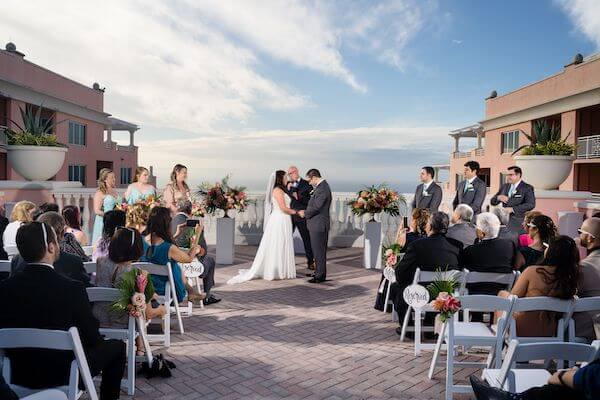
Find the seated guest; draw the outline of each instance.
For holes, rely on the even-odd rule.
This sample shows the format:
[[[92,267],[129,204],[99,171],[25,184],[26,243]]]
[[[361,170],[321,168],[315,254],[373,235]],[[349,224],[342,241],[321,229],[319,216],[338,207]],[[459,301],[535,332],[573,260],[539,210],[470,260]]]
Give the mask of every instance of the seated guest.
[[[3,233],[3,243],[5,248],[9,246],[16,246],[16,237],[17,231],[22,224],[33,221],[34,220],[33,216],[37,209],[34,203],[27,201],[20,201],[14,205],[10,216],[11,222],[6,227]]]
[[[516,248],[520,247],[519,244],[519,234],[513,231],[508,228],[509,218],[509,214],[505,212],[505,210],[501,207],[494,207],[491,212],[497,217],[500,222],[500,229],[498,234],[498,238],[510,240],[514,243]]]
[[[528,225],[528,234],[532,240],[531,244],[526,247],[520,247],[519,251],[524,258],[524,263],[522,269],[534,264],[538,264],[543,257],[546,247],[555,237],[557,233],[556,227],[552,219],[545,215],[540,215],[533,218],[531,222]]]
[[[177,200],[176,204],[178,211],[171,221],[171,233],[175,236],[178,226],[182,226],[184,233],[180,235],[175,239],[175,243],[178,247],[189,248],[192,237],[199,237],[197,243],[201,249],[197,256],[204,267],[204,271],[202,276],[203,282],[203,286],[206,297],[203,301],[205,305],[211,305],[221,301],[209,292],[214,285],[215,259],[207,255],[207,244],[203,232],[203,226],[201,222],[197,225],[197,229],[191,227],[187,227],[186,223],[188,219],[192,218],[192,202],[185,198]]]
[[[187,295],[188,300],[197,303],[205,298],[198,294],[186,293],[186,280],[178,263],[191,263],[201,250],[200,246],[194,244],[186,253],[173,244],[175,239],[183,234],[183,227],[179,225],[175,235],[171,235],[170,229],[171,221],[171,214],[169,209],[165,207],[154,207],[150,213],[147,229],[147,236],[144,245],[144,254],[140,260],[162,265],[166,265],[170,262],[173,274],[177,298],[180,303],[184,301]],[[157,294],[164,295],[167,277],[150,275]]]
[[[109,245],[109,253],[108,257],[101,257],[97,259],[96,285],[102,287],[115,287],[122,275],[132,269],[132,262],[137,260],[142,256],[143,250],[142,237],[137,231],[131,228],[119,228],[115,233]],[[100,323],[100,327],[119,328],[126,328],[128,323],[128,314],[124,313],[118,313],[111,310],[109,304],[94,304],[93,310]],[[150,320],[154,318],[162,318],[166,312],[164,305],[160,305],[156,300],[157,295],[155,294],[154,299],[147,299],[147,305],[145,311],[145,316],[146,320]],[[138,355],[143,355],[144,351],[143,344],[139,336],[136,342],[138,350]]]
[[[459,241],[463,244],[463,248],[473,245],[477,237],[475,228],[472,224],[473,210],[469,205],[463,204],[459,204],[453,212],[451,220],[451,225],[448,229],[446,236]]]
[[[87,246],[89,242],[87,235],[81,228],[82,223],[80,214],[79,207],[74,205],[68,205],[63,208],[62,215],[66,222],[67,226],[66,232],[72,234],[81,246]]]
[[[525,269],[519,277],[510,293],[502,290],[498,295],[505,298],[511,294],[521,297],[528,297],[547,296],[562,299],[571,299],[576,294],[579,274],[579,252],[573,239],[567,236],[557,236],[549,245],[540,264]],[[514,313],[513,317],[516,322],[517,335],[540,337],[556,335],[557,321],[563,316],[552,312],[531,311]]]
[[[3,233],[6,227],[9,223],[8,219],[2,215],[0,215],[0,260],[8,260],[8,255],[4,249],[4,244],[3,246],[2,239]],[[0,272],[0,281],[5,279],[8,278],[9,274],[8,272]]]
[[[580,270],[580,279],[578,285],[578,296],[581,298],[587,297],[600,296],[600,218],[596,218],[592,217],[585,220],[579,230],[580,234],[580,245],[586,249],[588,255],[581,261]],[[596,339],[593,323],[593,319],[600,313],[597,311],[595,312],[575,313],[574,316],[576,332],[576,337],[583,337],[591,341]]]
[[[108,255],[110,241],[115,231],[119,227],[124,227],[126,223],[126,212],[119,210],[111,210],[104,213],[103,218],[103,223],[102,236],[93,249],[92,257],[92,261],[96,261],[100,257],[104,257]]]
[[[460,265],[472,271],[483,272],[509,273],[518,268],[518,260],[522,260],[519,254],[515,243],[509,240],[499,238],[500,223],[497,217],[493,213],[486,212],[478,215],[476,222],[476,229],[479,242],[462,250],[460,257]],[[470,294],[483,294],[496,295],[500,289],[507,287],[501,284],[487,283],[476,283],[467,285]]]
[[[525,233],[519,235],[519,247],[528,247],[533,241],[528,232],[529,228],[529,224],[532,223],[533,218],[544,214],[539,211],[532,210],[526,213],[524,218],[522,227]]]
[[[391,291],[390,296],[394,302],[395,309],[400,318],[400,323],[402,323],[403,317],[407,309],[407,305],[403,299],[403,292],[406,287],[412,283],[416,269],[421,268],[422,270],[433,271],[439,268],[444,269],[457,269],[459,265],[459,254],[462,248],[462,243],[456,240],[446,237],[449,222],[448,217],[444,212],[435,212],[430,217],[426,227],[427,237],[413,242],[406,247],[405,255],[395,269],[395,273],[397,282],[391,285]],[[401,328],[396,330],[400,334]]]
[[[134,229],[138,231],[142,236],[145,232],[150,211],[150,207],[144,204],[140,203],[136,203],[127,207],[126,218],[126,226]]]
[[[54,268],[57,273],[80,282],[87,287],[92,286],[90,283],[90,277],[87,273],[83,265],[81,258],[72,254],[65,252],[61,247],[59,256],[57,260],[54,264]],[[38,216],[38,221],[50,225],[59,239],[64,234],[65,224],[64,220],[61,215],[56,212],[48,212]],[[27,263],[20,255],[15,255],[11,261],[11,276],[27,267]]]
[[[44,202],[37,208],[34,220],[37,220],[38,217],[44,213],[51,211],[55,212],[59,212],[59,208],[58,204],[51,202]]]
[[[50,226],[41,222],[31,222],[23,225],[17,232],[16,241],[19,252],[27,264],[23,271],[0,283],[0,304],[11,305],[0,313],[0,328],[30,328],[60,330],[66,331],[72,327],[77,327],[92,376],[99,375],[102,371],[102,381],[100,387],[100,399],[119,399],[126,360],[124,341],[118,340],[104,340],[100,334],[98,320],[94,317],[84,285],[57,273],[53,266],[60,256],[60,250],[56,235]],[[11,383],[29,388],[36,389],[68,385],[73,354],[69,352],[38,349],[14,349],[6,352],[11,364]]]

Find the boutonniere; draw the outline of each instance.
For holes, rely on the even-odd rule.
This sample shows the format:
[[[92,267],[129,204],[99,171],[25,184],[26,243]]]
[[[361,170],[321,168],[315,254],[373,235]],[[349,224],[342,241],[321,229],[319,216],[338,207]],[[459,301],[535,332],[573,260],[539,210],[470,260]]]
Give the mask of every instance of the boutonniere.
[[[422,194],[423,194],[424,197],[426,197],[430,194],[426,191],[428,190],[424,190]]]
[[[313,189],[312,189],[309,194],[311,196],[313,196],[315,190]]]

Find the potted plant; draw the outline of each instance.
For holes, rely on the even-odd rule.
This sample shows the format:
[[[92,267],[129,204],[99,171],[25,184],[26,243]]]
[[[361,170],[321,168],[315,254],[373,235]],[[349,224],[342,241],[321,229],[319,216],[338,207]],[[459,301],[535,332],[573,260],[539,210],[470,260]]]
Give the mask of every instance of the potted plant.
[[[399,207],[401,203],[405,205],[405,198],[382,184],[381,185],[368,187],[358,192],[356,198],[348,203],[353,213],[358,216],[368,216],[369,221],[365,223],[364,234],[364,255],[363,262],[365,268],[381,268],[381,242],[382,238],[381,223],[375,220],[375,215],[385,212],[392,216],[398,216],[400,213]]]
[[[45,121],[41,119],[42,104],[34,111],[33,105],[27,105],[25,109],[19,107],[22,119],[22,125],[14,121],[9,120],[18,128],[18,132],[9,128],[6,132],[7,140],[7,158],[12,168],[24,178],[30,181],[45,181],[56,175],[63,165],[68,149],[66,145],[58,142],[57,137],[51,133],[53,128],[58,125],[52,118]]]
[[[533,123],[534,136],[523,133],[531,143],[520,147],[512,153],[517,165],[522,168],[524,174],[527,178],[528,183],[532,184],[536,189],[547,190],[557,189],[565,180],[569,175],[572,167],[572,163],[574,159],[574,145],[566,142],[571,132],[564,138],[561,138],[561,129],[560,124],[556,123],[549,124],[547,120],[538,120]],[[515,156],[520,150],[521,154]]]

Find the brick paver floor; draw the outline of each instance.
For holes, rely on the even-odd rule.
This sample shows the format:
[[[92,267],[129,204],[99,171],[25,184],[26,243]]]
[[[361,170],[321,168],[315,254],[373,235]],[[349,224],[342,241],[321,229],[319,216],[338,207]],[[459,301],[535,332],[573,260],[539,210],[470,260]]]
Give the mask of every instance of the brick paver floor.
[[[299,279],[273,282],[257,280],[234,286],[225,285],[226,280],[251,263],[256,247],[240,246],[236,249],[236,266],[218,266],[215,294],[224,299],[221,303],[195,311],[193,316],[184,319],[186,334],[172,334],[173,345],[168,349],[157,349],[177,364],[172,378],[138,379],[135,399],[390,399],[441,399],[444,394],[444,370],[440,368],[432,381],[426,376],[432,352],[424,352],[421,357],[414,357],[412,342],[400,343],[389,314],[383,314],[372,308],[381,272],[361,269],[361,249],[332,249],[329,254],[328,283],[313,286],[306,282],[303,258],[297,257]],[[471,371],[457,370],[456,377],[464,381]],[[468,399],[473,397],[462,395],[455,398]]]

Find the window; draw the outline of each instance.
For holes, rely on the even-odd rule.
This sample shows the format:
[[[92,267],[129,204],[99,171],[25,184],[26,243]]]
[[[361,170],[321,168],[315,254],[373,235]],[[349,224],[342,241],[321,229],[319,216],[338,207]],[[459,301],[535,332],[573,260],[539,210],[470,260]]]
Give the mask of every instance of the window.
[[[84,165],[69,165],[68,168],[68,180],[71,181],[77,181],[81,182],[85,187],[86,179],[86,166]]]
[[[132,168],[128,167],[121,167],[120,172],[120,184],[124,185],[127,184],[131,183],[131,180]]]
[[[502,132],[502,153],[511,153],[516,150],[519,146],[519,130],[514,131]]]
[[[77,122],[69,121],[69,133],[68,140],[69,144],[72,144],[86,146],[86,126]]]

